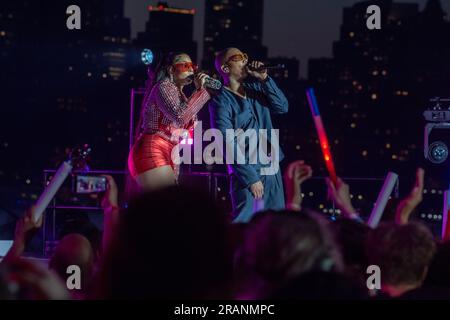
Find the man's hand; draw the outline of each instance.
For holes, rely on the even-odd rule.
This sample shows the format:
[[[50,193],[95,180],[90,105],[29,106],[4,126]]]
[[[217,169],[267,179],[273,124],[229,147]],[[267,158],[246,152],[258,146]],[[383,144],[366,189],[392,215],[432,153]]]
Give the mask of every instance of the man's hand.
[[[409,195],[400,202],[397,208],[396,213],[396,223],[400,224],[404,224],[408,223],[410,215],[415,208],[421,203],[423,198],[424,178],[425,172],[423,168],[418,168],[416,172],[416,178],[414,186]]]
[[[253,61],[246,66],[247,70],[247,73],[252,76],[261,81],[262,81],[266,80],[268,76],[267,69],[263,69],[262,71],[252,71],[264,65],[262,62],[258,61]]]
[[[250,186],[250,190],[255,199],[262,199],[264,194],[264,187],[261,181],[258,181]]]
[[[349,186],[342,179],[338,177],[336,186],[329,178],[326,178],[326,183],[328,187],[328,197],[333,201],[337,207],[343,211],[343,215],[348,218],[358,214],[353,207],[351,202],[350,195]]]
[[[311,167],[303,162],[305,161],[296,161],[289,164],[284,176],[284,182],[286,187],[287,199],[287,204],[288,208],[295,210],[300,210],[301,208],[302,197],[301,192],[301,184],[305,181],[311,178],[313,172]]]
[[[107,188],[101,202],[101,205],[104,210],[110,209],[119,208],[118,201],[118,189],[115,181],[112,176],[108,175],[103,175],[103,177],[105,177],[107,181]]]

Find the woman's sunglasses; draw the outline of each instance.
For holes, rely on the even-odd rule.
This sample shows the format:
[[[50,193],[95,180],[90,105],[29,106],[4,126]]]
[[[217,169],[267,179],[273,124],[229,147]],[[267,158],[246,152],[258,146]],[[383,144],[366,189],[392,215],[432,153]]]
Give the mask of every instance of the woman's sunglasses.
[[[191,70],[191,68],[194,72],[198,69],[198,65],[197,65],[192,62],[180,62],[182,63],[178,63],[174,64],[175,69],[179,72],[186,72]]]

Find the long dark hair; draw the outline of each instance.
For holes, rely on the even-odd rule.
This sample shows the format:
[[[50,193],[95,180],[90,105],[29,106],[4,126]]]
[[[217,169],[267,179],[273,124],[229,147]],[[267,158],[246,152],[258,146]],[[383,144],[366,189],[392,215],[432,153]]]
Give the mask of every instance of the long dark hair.
[[[173,63],[176,57],[181,55],[185,55],[190,56],[186,53],[181,51],[173,51],[175,52],[170,52],[163,56],[161,60],[159,62],[155,67],[154,74],[155,76],[153,80],[153,85],[169,77],[170,77],[168,70],[168,69]]]

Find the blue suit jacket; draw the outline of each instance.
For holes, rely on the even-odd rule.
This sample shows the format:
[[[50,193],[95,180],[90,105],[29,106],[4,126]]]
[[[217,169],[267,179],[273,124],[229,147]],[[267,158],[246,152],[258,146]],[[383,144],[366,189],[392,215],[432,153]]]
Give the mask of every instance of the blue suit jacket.
[[[280,114],[288,112],[288,102],[285,96],[277,86],[273,79],[269,77],[263,82],[254,82],[244,83],[245,91],[248,98],[244,99],[224,88],[222,88],[214,98],[210,100],[209,107],[211,127],[220,130],[225,140],[227,129],[253,129],[257,130],[262,129],[268,129],[268,135],[273,127],[271,117],[271,113]],[[244,188],[248,187],[261,179],[260,174],[261,164],[236,164],[236,160],[234,164],[228,165],[229,173],[234,174],[238,180],[239,188]],[[281,162],[284,156],[280,149],[279,154]],[[236,145],[236,138],[234,142]]]

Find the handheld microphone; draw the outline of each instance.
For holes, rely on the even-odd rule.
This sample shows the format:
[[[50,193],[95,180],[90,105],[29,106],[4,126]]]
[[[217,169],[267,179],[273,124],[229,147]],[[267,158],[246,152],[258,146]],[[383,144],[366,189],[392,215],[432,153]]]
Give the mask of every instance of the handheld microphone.
[[[266,64],[268,65],[263,65],[257,68],[252,68],[249,66],[248,66],[251,71],[255,71],[259,72],[268,69],[285,69],[285,65],[283,64]]]
[[[222,86],[222,82],[209,76],[207,76],[205,80],[205,87],[212,89],[219,90]],[[194,80],[195,75],[193,74],[188,77],[188,78],[192,80]]]

